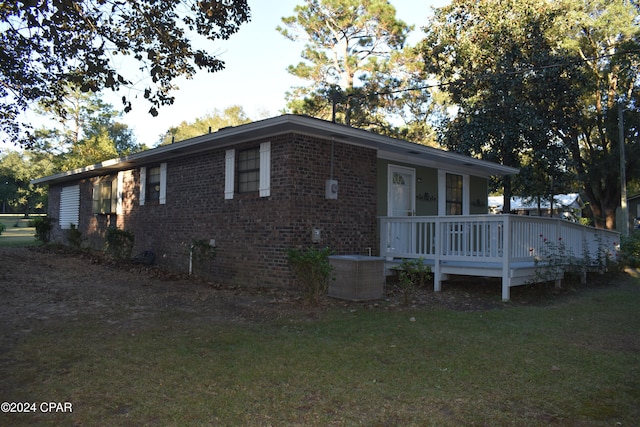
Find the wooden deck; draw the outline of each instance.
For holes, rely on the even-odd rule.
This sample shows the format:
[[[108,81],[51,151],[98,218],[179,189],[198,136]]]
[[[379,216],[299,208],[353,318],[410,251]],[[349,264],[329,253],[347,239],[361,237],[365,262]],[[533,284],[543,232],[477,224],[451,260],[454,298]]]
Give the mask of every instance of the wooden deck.
[[[511,215],[472,215],[466,216],[380,217],[380,253],[390,264],[397,263],[401,260],[421,258],[432,267],[434,275],[434,291],[441,291],[441,282],[451,275],[463,275],[502,278],[502,300],[510,299],[510,287],[530,283],[552,280],[559,282],[566,271],[579,269],[583,274],[588,270],[603,269],[608,261],[617,259],[620,237],[619,233],[580,225],[562,219]]]

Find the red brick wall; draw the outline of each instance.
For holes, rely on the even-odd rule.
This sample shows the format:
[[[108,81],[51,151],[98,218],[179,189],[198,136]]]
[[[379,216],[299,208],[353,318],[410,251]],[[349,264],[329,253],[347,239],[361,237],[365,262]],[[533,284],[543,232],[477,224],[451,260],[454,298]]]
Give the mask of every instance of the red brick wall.
[[[50,185],[48,191],[47,195],[48,199],[47,206],[48,204],[48,212],[47,214],[52,223],[51,237],[52,241],[59,242],[63,242],[63,236],[58,223],[59,218],[60,206],[60,195],[63,185]]]
[[[335,142],[333,176],[339,183],[338,200],[325,200],[325,183],[331,172],[331,141],[293,134],[268,138],[271,143],[271,196],[261,198],[257,193],[243,194],[236,192],[231,200],[224,200],[225,148],[167,161],[167,202],[163,205],[149,201],[142,207],[139,203],[139,169],[125,171],[123,213],[117,217],[118,227],[134,232],[136,239],[134,254],[143,250],[153,250],[158,264],[186,273],[189,267],[189,247],[192,241],[215,239],[218,252],[217,257],[208,265],[195,264],[194,273],[209,276],[215,280],[249,286],[288,286],[292,284],[286,253],[288,248],[329,247],[337,254],[367,253],[369,247],[374,254],[377,250],[376,225],[376,150]],[[94,248],[100,247],[105,227],[113,219],[108,215],[91,216],[91,182],[86,181],[81,189],[81,214],[80,229]],[[59,205],[59,187],[51,186],[49,203],[50,215],[55,216]],[[321,243],[311,243],[312,228],[321,229],[322,239]],[[257,147],[264,139],[234,147],[238,149]]]

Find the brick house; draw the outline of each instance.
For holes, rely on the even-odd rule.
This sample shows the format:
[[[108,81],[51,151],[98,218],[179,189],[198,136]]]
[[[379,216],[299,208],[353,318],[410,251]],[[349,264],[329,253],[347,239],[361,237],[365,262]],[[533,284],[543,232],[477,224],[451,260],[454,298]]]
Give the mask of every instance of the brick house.
[[[225,128],[213,133],[78,169],[34,180],[34,184],[49,186],[48,216],[55,219],[52,235],[53,241],[64,242],[72,223],[80,230],[88,247],[102,249],[106,227],[116,227],[135,233],[135,253],[146,250],[155,252],[157,264],[185,273],[189,265],[188,247],[195,239],[215,243],[217,254],[210,268],[215,280],[252,286],[288,286],[292,280],[285,251],[290,248],[329,247],[337,254],[365,254],[380,255],[379,218],[388,216],[487,214],[488,177],[516,173],[516,169],[305,116],[284,115],[235,127]]]
[[[627,198],[627,205],[629,222],[628,226],[631,231],[636,229],[640,229],[640,194],[636,194]]]

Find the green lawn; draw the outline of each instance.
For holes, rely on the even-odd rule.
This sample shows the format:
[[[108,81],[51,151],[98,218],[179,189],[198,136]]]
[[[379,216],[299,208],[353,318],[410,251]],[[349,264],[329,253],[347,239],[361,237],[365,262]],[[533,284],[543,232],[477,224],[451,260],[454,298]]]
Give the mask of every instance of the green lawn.
[[[29,218],[25,218],[23,214],[0,214],[0,224],[4,224],[4,229],[0,234],[0,246],[7,247],[9,246],[18,247],[30,246],[40,244],[35,238],[35,227],[30,226],[30,222],[33,217]]]
[[[0,414],[0,425],[165,426],[241,425],[308,426],[544,426],[633,426],[640,420],[640,281],[626,277],[622,283],[583,290],[557,303],[543,306],[522,306],[479,312],[459,312],[447,310],[391,310],[337,307],[321,314],[319,318],[305,317],[249,324],[214,323],[187,313],[166,311],[146,329],[128,329],[85,318],[42,333],[32,333],[2,358],[22,361],[19,369],[0,369],[3,401],[67,401],[73,403],[73,414]]]

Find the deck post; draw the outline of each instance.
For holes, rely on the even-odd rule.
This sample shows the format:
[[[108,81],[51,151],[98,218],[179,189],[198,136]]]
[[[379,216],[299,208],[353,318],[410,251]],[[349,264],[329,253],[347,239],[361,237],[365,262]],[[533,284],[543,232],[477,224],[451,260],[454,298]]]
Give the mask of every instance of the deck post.
[[[555,289],[562,289],[562,278],[556,278],[555,281]]]
[[[434,292],[441,292],[441,282],[442,278],[440,256],[441,258],[442,251],[443,239],[441,238],[442,234],[442,224],[439,217],[435,219],[435,245],[434,274]]]
[[[440,292],[441,290],[441,275],[439,262],[434,265],[434,292]]]
[[[503,231],[502,236],[503,242],[502,265],[502,300],[507,302],[510,298],[510,276],[511,238],[510,215],[503,215]]]

